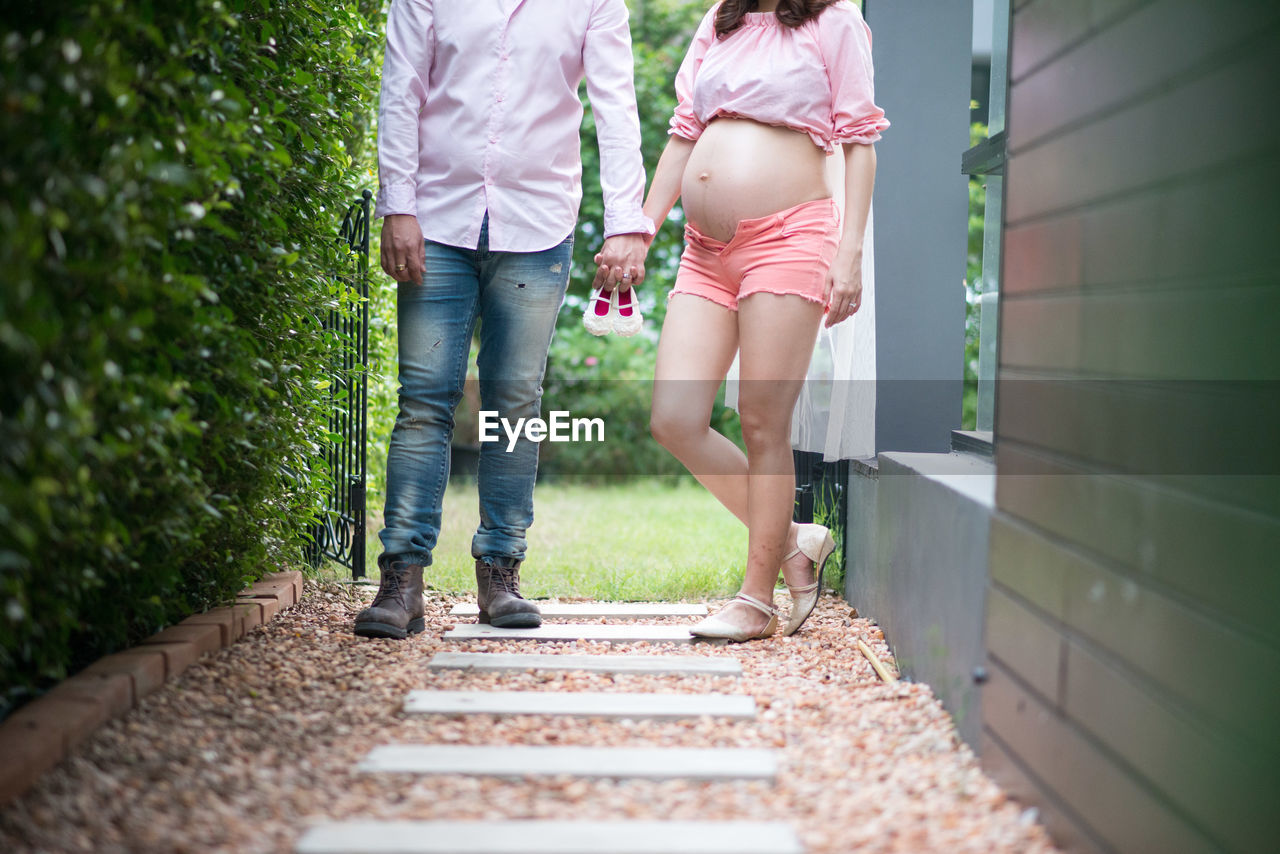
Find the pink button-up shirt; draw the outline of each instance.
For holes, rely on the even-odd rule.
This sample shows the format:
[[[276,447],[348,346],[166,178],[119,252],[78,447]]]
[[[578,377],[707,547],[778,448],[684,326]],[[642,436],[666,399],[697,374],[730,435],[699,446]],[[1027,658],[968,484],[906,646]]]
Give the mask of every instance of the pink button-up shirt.
[[[595,118],[605,212],[604,234],[653,233],[653,222],[641,212],[645,182],[634,88],[632,51],[625,0],[393,0],[389,15],[379,118],[379,191],[375,215],[415,214],[426,239],[449,245],[475,249],[486,209],[489,215],[489,246],[493,251],[537,252],[562,242],[574,229],[582,194],[579,129],[584,112],[576,90],[585,76]]]
[[[708,123],[718,116],[735,116],[806,132],[816,145],[831,153],[836,144],[870,144],[880,140],[880,132],[890,126],[883,111],[874,102],[871,32],[856,5],[840,0],[797,28],[782,25],[775,13],[749,12],[739,28],[721,40],[716,36],[714,24],[720,3],[707,12],[696,32],[676,80],[678,104],[670,124],[672,133],[695,141]]]

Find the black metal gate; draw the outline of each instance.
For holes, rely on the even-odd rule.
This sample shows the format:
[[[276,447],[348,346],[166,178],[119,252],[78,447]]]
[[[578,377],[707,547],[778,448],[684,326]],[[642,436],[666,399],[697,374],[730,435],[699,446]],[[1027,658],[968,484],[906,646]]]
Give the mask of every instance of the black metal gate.
[[[332,489],[321,509],[320,521],[314,530],[310,558],[315,567],[326,558],[351,569],[353,578],[362,579],[366,573],[367,395],[369,264],[370,241],[371,191],[365,190],[360,198],[348,207],[339,230],[338,238],[349,251],[335,277],[337,281],[358,294],[359,304],[355,311],[332,309],[326,319],[326,330],[336,333],[340,342],[330,378],[329,432],[337,437],[326,448],[322,461],[331,479]]]

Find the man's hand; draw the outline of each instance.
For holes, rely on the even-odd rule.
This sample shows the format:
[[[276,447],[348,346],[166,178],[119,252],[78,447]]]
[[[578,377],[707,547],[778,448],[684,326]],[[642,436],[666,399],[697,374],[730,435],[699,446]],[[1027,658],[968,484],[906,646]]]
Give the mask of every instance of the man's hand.
[[[381,266],[386,273],[398,282],[421,282],[425,269],[425,244],[415,215],[397,214],[384,216],[381,237]]]
[[[603,288],[605,292],[610,292],[616,287],[621,286],[624,290],[642,283],[645,277],[645,262],[651,238],[644,234],[624,234],[612,236],[606,239],[600,252],[594,257],[598,267],[592,283],[592,289]]]

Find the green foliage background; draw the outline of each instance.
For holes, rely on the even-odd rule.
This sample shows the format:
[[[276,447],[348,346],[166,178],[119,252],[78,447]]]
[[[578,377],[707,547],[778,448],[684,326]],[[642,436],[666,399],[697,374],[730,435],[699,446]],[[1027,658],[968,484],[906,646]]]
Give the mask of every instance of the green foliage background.
[[[965,284],[966,291],[964,385],[961,429],[972,430],[976,428],[979,349],[980,308],[979,301],[983,288],[982,273],[986,187],[980,176],[970,177],[968,184],[969,204],[968,215],[967,265]],[[988,129],[985,124],[974,122],[970,129],[970,146],[976,145],[988,137]]]
[[[183,0],[87,0],[5,5],[0,48],[0,568],[0,714],[87,661],[225,598],[261,572],[296,561],[318,485],[307,464],[324,437],[324,378],[336,344],[320,327],[319,317],[351,299],[329,274],[339,265],[334,229],[357,184],[353,166],[367,154],[369,109],[375,103],[382,0]]]

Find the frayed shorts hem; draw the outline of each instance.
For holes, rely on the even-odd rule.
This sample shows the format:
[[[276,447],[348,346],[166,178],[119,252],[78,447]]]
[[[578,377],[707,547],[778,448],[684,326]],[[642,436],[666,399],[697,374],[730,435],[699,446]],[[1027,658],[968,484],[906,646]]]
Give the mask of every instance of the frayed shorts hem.
[[[795,296],[826,308],[827,303],[825,299],[809,291],[793,290],[774,290],[758,289],[745,294],[741,294],[732,300],[721,292],[709,293],[702,291],[673,289],[667,293],[666,298],[668,302],[676,295],[690,295],[711,302],[730,311],[738,311],[741,301],[757,294],[770,294],[778,296]]]

